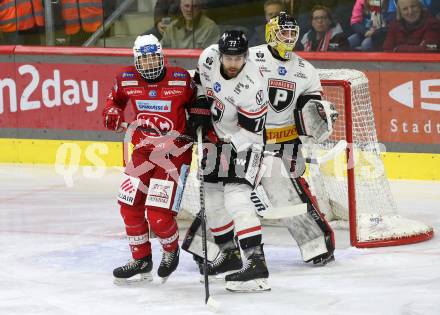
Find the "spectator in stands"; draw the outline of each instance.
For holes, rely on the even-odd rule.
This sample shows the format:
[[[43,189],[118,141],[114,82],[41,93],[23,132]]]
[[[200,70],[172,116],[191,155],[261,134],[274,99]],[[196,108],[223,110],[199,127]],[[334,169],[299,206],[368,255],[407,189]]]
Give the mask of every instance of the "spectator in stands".
[[[167,27],[168,27],[172,20],[176,18],[180,14],[179,8],[180,0],[157,0],[154,10],[154,26],[150,29],[144,33],[144,35],[148,34],[152,34],[156,36],[160,40],[162,37]]]
[[[355,33],[349,36],[348,40],[352,49],[366,51],[370,51],[374,49],[373,36],[377,31],[381,32],[385,26],[385,22],[382,17],[381,0],[357,0],[353,8],[351,20],[351,24],[352,28]]]
[[[25,0],[21,1],[11,0],[0,1],[0,31],[4,37],[5,44],[15,45],[19,44],[28,45],[41,45],[41,38],[42,28],[44,25],[44,10],[41,0]]]
[[[311,9],[311,21],[312,29],[307,32],[302,38],[301,43],[305,51],[343,51],[350,50],[350,47],[347,38],[342,29],[339,23],[334,23],[331,11],[328,7],[317,5]]]
[[[83,44],[103,23],[104,16],[102,0],[61,0],[62,12],[65,28],[64,26],[65,32],[68,36],[68,45],[74,46]]]
[[[397,4],[396,20],[390,23],[386,39],[383,46],[384,51],[405,52],[434,52],[439,51],[440,37],[440,22],[431,15],[423,6],[419,0],[399,0]]]
[[[436,0],[420,0],[424,7],[427,8],[428,12],[432,15],[438,19],[440,19],[440,1]],[[387,4],[387,13],[390,21],[395,19],[396,15],[396,4],[397,0],[389,0]]]
[[[215,22],[207,17],[201,10],[201,0],[180,0],[180,6],[181,16],[172,22],[166,29],[163,35],[161,42],[164,48],[205,48],[217,42],[219,37],[219,29]]]
[[[282,11],[285,11],[285,7],[282,0],[266,0],[263,5],[265,17],[265,23],[254,28],[254,33],[249,42],[249,46],[254,46],[266,43],[265,38],[265,27],[267,22],[273,17],[277,15]]]

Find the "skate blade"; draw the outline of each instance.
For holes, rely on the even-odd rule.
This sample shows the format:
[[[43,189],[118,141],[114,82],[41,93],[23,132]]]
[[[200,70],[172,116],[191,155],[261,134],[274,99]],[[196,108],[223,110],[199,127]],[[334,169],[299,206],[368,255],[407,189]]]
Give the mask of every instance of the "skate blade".
[[[268,291],[272,290],[268,283],[267,279],[253,279],[255,280],[243,281],[227,281],[226,284],[226,288],[228,291],[235,292],[261,292]]]
[[[232,270],[222,273],[215,275],[208,275],[208,280],[214,282],[222,282],[224,281],[226,276],[237,272],[241,269],[235,269],[237,270]],[[204,275],[202,274],[200,274],[200,283],[204,283]]]
[[[226,273],[222,274],[214,275],[209,275],[208,277],[208,281],[211,282],[215,283],[219,282],[223,282],[225,279]],[[205,277],[204,279],[204,275],[200,275],[200,283],[204,283]]]
[[[115,285],[122,286],[135,286],[144,284],[153,281],[153,277],[152,277],[151,273],[141,273],[143,274],[139,274],[127,279],[121,278],[114,278],[114,280],[113,281]]]
[[[161,284],[165,284],[167,281],[169,277],[170,276],[162,278],[161,279]]]

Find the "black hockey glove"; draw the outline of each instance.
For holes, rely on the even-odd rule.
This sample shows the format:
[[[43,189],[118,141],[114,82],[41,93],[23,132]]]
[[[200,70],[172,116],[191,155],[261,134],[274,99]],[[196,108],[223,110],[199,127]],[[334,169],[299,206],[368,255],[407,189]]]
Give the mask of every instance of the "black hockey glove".
[[[205,135],[207,131],[212,129],[211,116],[211,101],[204,96],[199,96],[195,103],[191,105],[189,110],[188,133],[191,136],[196,140],[197,138],[196,132],[199,127],[203,127],[203,135]]]

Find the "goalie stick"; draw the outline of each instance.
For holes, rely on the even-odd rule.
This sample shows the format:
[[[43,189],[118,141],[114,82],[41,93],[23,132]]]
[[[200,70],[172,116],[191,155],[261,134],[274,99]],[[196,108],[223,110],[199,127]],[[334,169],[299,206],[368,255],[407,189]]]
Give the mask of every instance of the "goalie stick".
[[[264,174],[264,169],[260,176],[257,179],[256,190],[251,194],[251,199],[254,203],[258,203],[266,206],[259,208],[261,211],[257,210],[257,214],[262,218],[272,220],[274,220],[301,215],[307,212],[307,204],[305,203],[285,207],[281,207],[273,208],[271,211],[267,211],[268,199],[263,189],[258,190],[258,186]],[[316,168],[321,164],[333,159],[344,150],[345,150],[347,146],[347,142],[344,140],[340,140],[336,145],[325,154],[315,158],[313,157],[304,157],[305,161],[311,165],[312,172],[316,172]],[[272,152],[266,152],[263,154],[272,155],[276,155]]]

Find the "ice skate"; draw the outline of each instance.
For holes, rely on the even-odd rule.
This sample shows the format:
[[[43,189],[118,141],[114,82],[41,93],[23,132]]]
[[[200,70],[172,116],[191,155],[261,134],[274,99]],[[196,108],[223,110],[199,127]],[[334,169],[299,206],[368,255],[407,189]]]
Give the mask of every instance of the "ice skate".
[[[133,259],[129,261],[126,265],[119,267],[113,270],[114,282],[117,285],[126,285],[141,284],[147,282],[152,282],[152,277],[151,272],[153,265],[151,255],[150,255],[140,259]]]
[[[179,256],[180,250],[178,247],[174,252],[163,251],[162,259],[160,265],[158,269],[158,276],[162,278],[162,283],[166,282],[171,273],[175,271],[178,265],[179,261]]]
[[[269,274],[266,264],[263,251],[261,245],[259,249],[252,254],[246,259],[244,267],[239,271],[235,273],[225,276],[226,284],[226,289],[230,291],[237,292],[258,292],[267,291],[271,289],[267,281]]]

